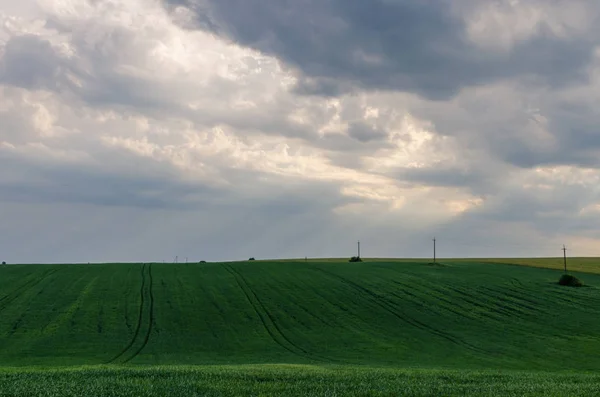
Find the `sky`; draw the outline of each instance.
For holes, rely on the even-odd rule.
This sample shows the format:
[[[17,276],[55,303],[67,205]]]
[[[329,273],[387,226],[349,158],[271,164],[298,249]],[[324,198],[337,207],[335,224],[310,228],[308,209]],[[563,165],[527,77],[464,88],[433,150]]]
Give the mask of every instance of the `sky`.
[[[437,257],[561,256],[564,243],[570,256],[600,256],[600,31],[600,3],[582,0],[25,0],[0,0],[0,260],[10,263],[136,261],[200,261],[353,256],[359,239],[363,257],[426,257],[432,254],[432,238],[437,238]]]

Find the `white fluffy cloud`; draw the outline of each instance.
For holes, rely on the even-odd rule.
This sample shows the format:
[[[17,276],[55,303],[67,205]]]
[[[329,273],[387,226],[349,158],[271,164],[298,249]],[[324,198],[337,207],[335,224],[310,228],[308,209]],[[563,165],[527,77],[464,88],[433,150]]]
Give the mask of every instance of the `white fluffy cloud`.
[[[600,91],[595,56],[587,62],[582,80],[547,82],[553,71],[539,78],[529,70],[482,80],[462,80],[454,96],[432,100],[419,89],[403,91],[401,85],[385,90],[367,82],[329,96],[307,95],[297,88],[308,81],[303,69],[309,60],[297,60],[216,30],[195,28],[199,14],[212,15],[213,2],[168,6],[158,1],[47,1],[11,3],[0,0],[0,160],[0,197],[6,221],[0,227],[5,237],[0,249],[9,261],[162,260],[176,255],[210,259],[234,259],[249,256],[345,256],[356,238],[370,242],[375,256],[427,255],[430,235],[445,233],[455,246],[448,256],[497,255],[528,240],[546,256],[558,242],[576,243],[580,254],[592,254],[597,235],[589,223],[598,216],[598,151],[600,147],[593,105]],[[584,2],[573,3],[566,12],[559,12],[557,2],[488,2],[446,11],[461,19],[465,37],[474,45],[472,57],[505,57],[520,43],[548,35],[564,40],[583,36],[594,28],[594,14]],[[441,81],[443,69],[423,68],[434,80]],[[311,71],[327,60],[311,59]]]

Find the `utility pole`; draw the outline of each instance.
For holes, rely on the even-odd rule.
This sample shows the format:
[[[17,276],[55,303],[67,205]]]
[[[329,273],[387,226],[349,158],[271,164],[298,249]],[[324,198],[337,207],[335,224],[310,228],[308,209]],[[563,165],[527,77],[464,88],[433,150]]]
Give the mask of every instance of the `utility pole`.
[[[567,250],[565,245],[563,245],[563,250],[564,266],[564,272],[567,273],[567,261],[566,252]]]
[[[358,241],[357,245],[358,243],[358,258],[360,258],[360,241]]]
[[[178,256],[176,256],[175,259],[175,263],[178,263]]]
[[[433,262],[435,265],[436,261],[436,239],[434,236],[433,241]]]

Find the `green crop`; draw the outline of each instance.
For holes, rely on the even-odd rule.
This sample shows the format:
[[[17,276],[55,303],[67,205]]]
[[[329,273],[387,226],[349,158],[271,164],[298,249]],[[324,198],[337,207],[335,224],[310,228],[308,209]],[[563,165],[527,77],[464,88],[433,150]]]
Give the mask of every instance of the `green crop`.
[[[588,374],[600,369],[600,275],[573,272],[584,282],[584,288],[559,287],[560,270],[544,268],[544,260],[521,260],[526,266],[509,266],[488,260],[443,260],[437,266],[424,261],[366,260],[360,264],[343,261],[260,261],[229,263],[171,264],[25,265],[0,267],[0,369],[0,396],[109,395],[425,395],[597,395],[598,376]],[[583,266],[588,270],[596,266],[590,258]]]

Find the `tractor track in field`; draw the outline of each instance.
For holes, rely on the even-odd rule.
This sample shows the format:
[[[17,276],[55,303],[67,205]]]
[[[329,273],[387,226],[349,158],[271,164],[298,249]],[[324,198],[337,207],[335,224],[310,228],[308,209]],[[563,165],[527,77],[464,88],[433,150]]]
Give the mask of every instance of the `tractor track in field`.
[[[149,284],[148,290],[149,300],[149,319],[147,331],[144,337],[142,344],[134,353],[134,354],[124,361],[125,364],[130,361],[142,352],[147,345],[151,334],[154,320],[154,312],[153,314],[154,306],[154,299],[152,287],[153,287],[153,283],[152,268],[151,264],[147,264]]]
[[[391,281],[396,285],[402,287],[402,289],[395,291],[390,292],[392,296],[393,296],[402,300],[405,299],[409,300],[411,303],[420,307],[425,310],[430,310],[432,308],[422,303],[422,298],[416,294],[408,291],[409,286],[401,283],[395,280]],[[461,318],[465,318],[471,320],[476,319],[468,312],[463,312],[456,310],[452,308],[453,302],[447,299],[442,296],[433,295],[429,295],[429,297],[438,301],[444,303],[444,305],[436,305],[444,311],[449,312]]]
[[[600,304],[600,297],[594,296],[590,296],[589,291],[585,291],[585,286],[583,291],[580,289],[577,290],[578,295],[572,295],[570,290],[569,292],[562,291],[558,288],[548,291],[554,300],[567,305],[571,305],[575,303],[581,303],[583,300],[590,304]],[[530,292],[519,280],[515,278],[511,278],[512,290],[513,292],[522,294],[526,296],[536,298]],[[575,302],[569,298],[573,298],[580,302]]]
[[[459,294],[462,300],[466,302],[482,309],[486,309],[505,316],[528,316],[534,313],[547,313],[540,306],[539,302],[530,300],[531,296],[523,296],[517,291],[509,287],[489,288],[491,287],[481,287],[474,290],[481,297],[485,298],[486,303],[477,302],[477,297],[472,293],[467,292],[460,288],[448,285],[442,286],[430,284],[430,288],[442,291],[444,290]],[[511,279],[510,282],[513,284],[520,281]],[[402,285],[402,283],[394,282]]]
[[[303,357],[307,357],[307,352],[302,352],[302,354],[283,343],[276,337],[275,333],[268,324],[268,323],[264,316],[268,317],[271,323],[280,337],[288,342],[292,347],[294,344],[288,341],[286,337],[282,335],[282,334],[278,327],[274,323],[272,318],[261,303],[257,298],[256,295],[250,288],[241,275],[228,265],[224,265],[225,269],[235,278],[236,282],[242,291],[248,301],[255,311],[268,334],[274,342],[286,350],[292,353]],[[262,310],[260,310],[249,295],[252,294],[257,301]],[[247,288],[250,292],[250,294],[248,293]],[[266,314],[263,315],[263,310]]]
[[[332,361],[331,359],[323,358],[315,355],[304,349],[293,342],[285,335],[277,324],[274,319],[243,276],[229,265],[223,264],[224,268],[232,275],[245,296],[247,301],[253,308],[260,320],[263,326],[273,341],[278,345],[287,351],[303,358],[308,358],[312,360],[328,362]]]
[[[46,271],[42,276],[36,279],[35,278],[24,283],[18,287],[1,298],[0,299],[0,312],[6,309],[6,307],[25,293],[41,283],[44,280],[58,271],[55,269],[51,269]]]
[[[513,285],[508,289],[513,293],[528,297],[529,298],[539,298],[535,295],[532,295],[530,291],[526,287]],[[553,295],[552,299],[555,303],[560,304],[571,305],[577,302],[574,302],[563,295],[559,296],[554,296],[554,294],[551,290],[548,294]]]
[[[552,298],[556,303],[568,306],[586,301],[586,303],[593,304],[600,304],[600,297],[589,296],[589,293],[584,293],[575,297],[575,298],[582,301],[579,302],[575,302],[569,298],[566,294],[562,294],[557,290],[548,291]],[[525,286],[521,280],[515,277],[510,277],[509,281],[511,285],[508,289],[512,292],[532,299],[538,299],[539,297],[532,294],[530,290]],[[583,309],[589,312],[598,313],[593,308],[583,307]]]
[[[333,325],[329,321],[316,314],[313,309],[312,311],[306,307],[300,302],[294,300],[290,300],[290,304],[295,306],[307,315],[320,322],[321,323],[331,327]],[[302,282],[298,283],[297,281],[294,285],[294,287],[304,290],[307,290],[311,287]],[[315,292],[313,289],[311,292]]]
[[[525,334],[535,334],[537,329],[536,321],[531,321],[531,317],[537,314],[544,315],[552,315],[552,313],[541,307],[540,303],[536,301],[539,297],[524,292],[524,287],[516,287],[516,284],[511,281],[511,286],[496,286],[493,288],[485,287],[474,290],[469,290],[465,291],[464,288],[454,287],[449,285],[439,286],[428,284],[430,288],[442,293],[449,293],[464,302],[485,311],[479,314],[495,322],[499,322],[505,326],[513,323],[513,318],[519,318],[520,321],[526,321],[526,323],[519,323],[513,326],[514,329]],[[563,334],[558,333],[554,335],[564,338]],[[394,280],[393,282],[399,285],[404,285]]]
[[[499,289],[487,287],[483,287],[477,292],[493,297],[502,303],[509,304],[517,310],[521,312],[526,315],[533,313],[538,313],[543,309],[539,307],[539,304],[530,301],[512,293],[508,290],[504,289]]]
[[[522,304],[522,306],[530,310],[535,310],[543,314],[551,315],[553,314],[546,309],[540,308],[541,304],[533,299],[539,299],[537,295],[532,295],[530,291],[517,280],[515,282],[511,278],[511,286],[501,291],[496,290],[497,293],[501,293],[509,297],[527,302],[527,306]],[[552,295],[552,299],[555,303],[570,306],[577,304],[563,295],[555,295],[551,290],[548,294]],[[490,292],[494,289],[488,288]],[[528,306],[533,304],[535,307]]]
[[[591,314],[596,314],[597,316],[599,310],[597,302],[588,300],[584,297],[572,297],[572,299],[558,291],[549,291],[549,297],[555,302],[560,305],[567,307],[572,307],[574,306],[581,310]],[[564,288],[570,288],[569,286]]]
[[[531,295],[525,287],[521,285],[517,286],[511,282],[511,285],[499,286],[504,294],[527,303],[527,304],[535,306],[535,310],[540,310],[540,305],[539,296]]]
[[[496,296],[477,291],[478,296],[458,288],[449,286],[446,288],[453,293],[459,295],[461,300],[469,304],[479,308],[484,311],[486,317],[496,321],[506,321],[506,318],[519,317],[523,317],[523,312],[510,307],[498,304],[498,300]]]
[[[142,281],[140,289],[140,303],[137,324],[133,335],[128,345],[124,348],[106,364],[114,363],[125,356],[126,358],[120,362],[127,363],[137,356],[147,345],[152,329],[152,324],[154,320],[153,310],[154,306],[154,301],[152,289],[152,284],[153,282],[151,268],[151,264],[143,264],[141,268],[141,275]],[[141,328],[143,323],[145,308],[146,304],[149,306],[148,311],[149,322],[147,331],[140,346],[131,355],[127,356],[127,355],[133,348],[139,338]],[[148,301],[146,298],[146,290],[148,290]],[[147,281],[148,280],[149,287],[146,287]],[[147,269],[148,276],[146,276],[146,268]]]
[[[339,280],[357,291],[367,295],[371,298],[372,302],[405,323],[446,340],[456,345],[461,346],[472,351],[483,354],[490,354],[487,350],[480,348],[444,332],[434,328],[416,319],[408,317],[398,310],[397,305],[367,288],[360,285],[342,276],[313,266],[313,269],[317,270],[329,276]]]
[[[326,296],[321,293],[316,289],[312,290],[312,292],[330,305],[335,307],[345,313],[347,313],[351,312],[351,309],[347,307],[335,302]]]
[[[496,299],[492,296],[487,294],[479,293],[479,297],[474,295],[472,291],[466,291],[463,289],[447,285],[437,285],[429,283],[429,288],[443,294],[453,293],[457,299],[465,303],[481,310],[480,315],[493,321],[504,322],[508,316],[508,318],[520,315],[522,313],[510,307],[508,307],[497,305]],[[456,303],[451,300],[445,299],[444,301],[449,305],[455,305]]]

